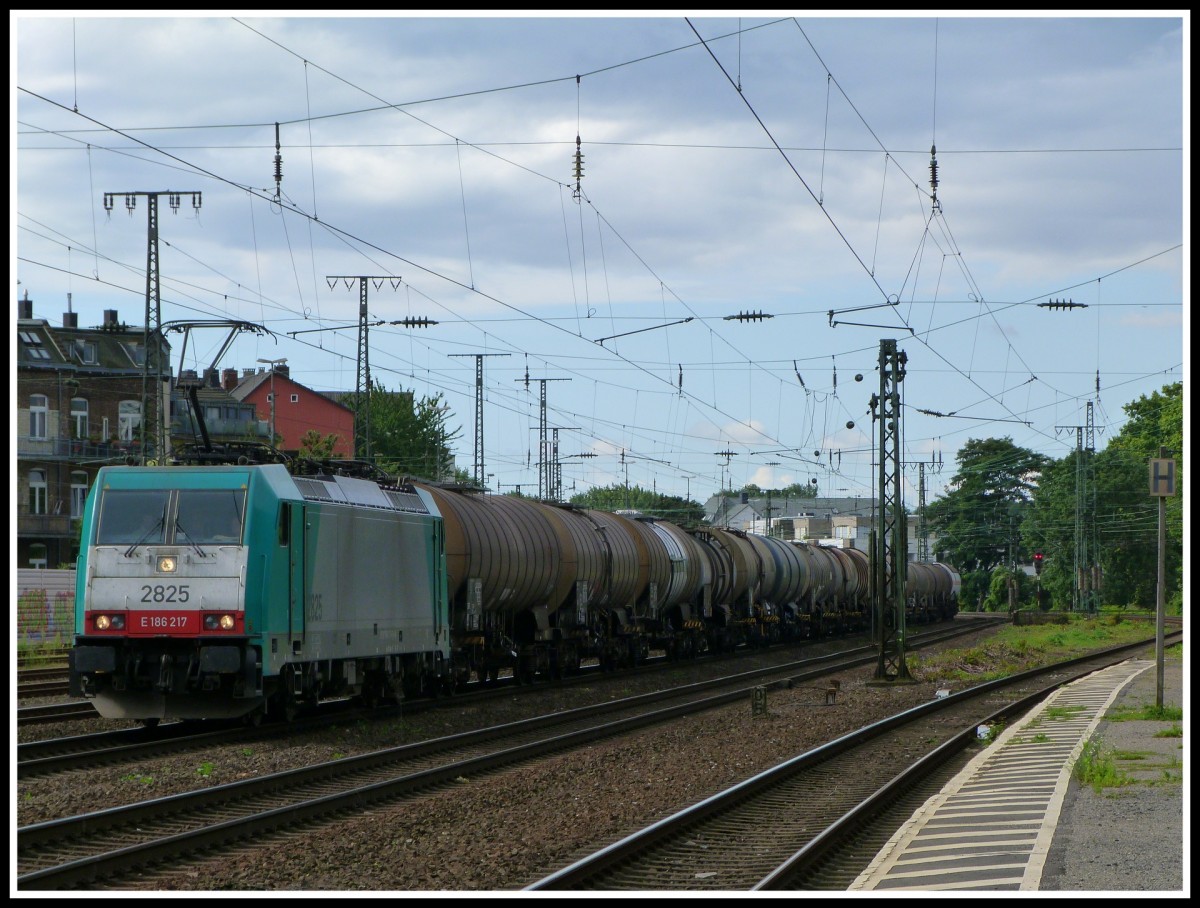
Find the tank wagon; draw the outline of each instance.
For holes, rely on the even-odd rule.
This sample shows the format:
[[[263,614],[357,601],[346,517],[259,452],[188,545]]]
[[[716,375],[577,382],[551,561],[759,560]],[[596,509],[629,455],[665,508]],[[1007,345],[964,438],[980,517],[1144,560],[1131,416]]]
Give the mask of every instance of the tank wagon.
[[[366,702],[441,693],[473,679],[487,683],[510,669],[519,683],[574,674],[587,659],[610,671],[643,663],[654,649],[675,659],[867,628],[868,564],[864,554],[713,527],[687,531],[671,522],[405,481],[387,484],[343,475],[293,476],[283,464],[234,466],[102,467],[84,511],[70,679],[72,694],[92,698],[102,716],[140,719],[292,716],[298,708],[334,696],[354,696]],[[945,565],[909,565],[910,608],[917,620],[951,617],[956,607],[958,575]]]

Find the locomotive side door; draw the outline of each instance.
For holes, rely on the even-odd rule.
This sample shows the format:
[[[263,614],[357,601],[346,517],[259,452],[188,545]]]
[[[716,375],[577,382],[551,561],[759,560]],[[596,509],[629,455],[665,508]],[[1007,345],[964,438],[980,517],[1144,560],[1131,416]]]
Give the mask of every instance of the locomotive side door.
[[[288,581],[288,630],[289,646],[296,654],[302,645],[304,632],[305,572],[304,568],[307,537],[305,530],[305,505],[298,503],[284,503],[289,513],[287,517],[289,524]]]

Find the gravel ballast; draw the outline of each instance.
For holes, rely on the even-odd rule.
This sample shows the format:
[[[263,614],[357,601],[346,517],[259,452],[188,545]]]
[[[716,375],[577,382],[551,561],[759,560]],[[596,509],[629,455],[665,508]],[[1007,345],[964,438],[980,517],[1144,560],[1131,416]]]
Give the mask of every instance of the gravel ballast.
[[[835,704],[827,705],[821,689],[770,690],[766,716],[753,717],[750,701],[675,720],[669,724],[492,774],[462,779],[454,786],[225,850],[217,857],[120,883],[122,889],[219,891],[238,890],[317,891],[515,891],[577,859],[773,765],[858,728],[934,698],[939,682],[885,688],[866,685],[874,671],[868,667],[841,674],[842,687]],[[516,693],[473,708],[451,708],[397,722],[359,722],[289,740],[230,745],[204,754],[186,754],[20,782],[18,803],[19,825],[225,782],[581,705],[592,700],[627,696],[683,681],[657,676],[603,680],[600,684]],[[730,666],[686,669],[711,674],[745,670],[779,655],[763,655]],[[990,631],[940,646],[954,648],[977,645]],[[828,642],[818,646],[844,650],[846,643]],[[53,737],[52,727],[42,727],[37,738]],[[88,731],[75,722],[66,734]]]

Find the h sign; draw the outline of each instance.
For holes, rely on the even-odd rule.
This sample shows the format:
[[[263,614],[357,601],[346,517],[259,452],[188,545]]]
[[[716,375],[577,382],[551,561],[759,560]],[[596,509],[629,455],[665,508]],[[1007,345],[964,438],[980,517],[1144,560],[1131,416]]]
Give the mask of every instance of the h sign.
[[[1160,497],[1175,497],[1175,461],[1171,459],[1160,459],[1156,458],[1149,461],[1150,495]]]

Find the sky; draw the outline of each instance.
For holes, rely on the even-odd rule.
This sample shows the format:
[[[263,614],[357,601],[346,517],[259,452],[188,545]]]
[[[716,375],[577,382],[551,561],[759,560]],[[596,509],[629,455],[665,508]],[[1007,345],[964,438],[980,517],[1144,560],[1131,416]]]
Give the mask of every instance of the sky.
[[[239,334],[217,368],[260,368],[259,359],[286,359],[293,379],[319,391],[356,389],[359,298],[365,292],[371,379],[445,401],[457,466],[474,471],[477,365],[483,364],[483,468],[491,490],[537,493],[542,392],[550,440],[557,429],[564,496],[622,483],[702,501],[724,488],[812,483],[823,496],[873,495],[878,434],[870,409],[885,339],[905,354],[901,427],[906,504],[915,505],[922,470],[930,501],[946,488],[964,442],[996,436],[1057,459],[1072,451],[1091,405],[1097,450],[1122,429],[1126,404],[1185,377],[1188,353],[1190,45],[1190,13],[820,15],[647,13],[314,15],[265,18],[260,12],[155,17],[10,11],[11,271],[37,316],[60,326],[69,303],[81,326],[99,325],[107,308],[129,324],[144,324],[149,193],[159,193],[161,321],[238,319],[268,330]],[[176,343],[171,369],[211,366],[227,333],[213,328],[195,330],[184,362]]]

